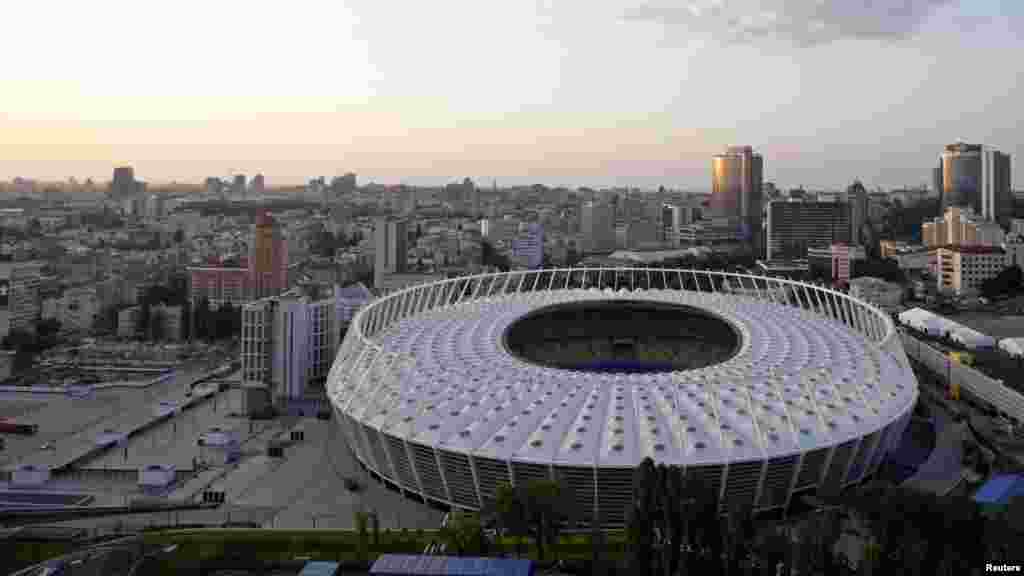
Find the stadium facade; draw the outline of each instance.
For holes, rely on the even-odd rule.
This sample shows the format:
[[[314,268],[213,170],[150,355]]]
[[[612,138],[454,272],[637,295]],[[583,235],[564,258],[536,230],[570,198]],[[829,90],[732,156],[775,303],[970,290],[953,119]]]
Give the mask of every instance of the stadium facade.
[[[355,318],[328,377],[329,394],[344,443],[373,475],[412,497],[462,509],[483,509],[501,483],[519,484],[535,477],[566,481],[583,522],[598,516],[607,525],[622,525],[632,498],[633,469],[645,458],[680,466],[720,493],[723,508],[733,501],[763,510],[786,506],[795,495],[827,486],[844,487],[869,477],[903,436],[919,391],[891,317],[873,306],[827,288],[782,279],[698,270],[578,268],[469,276],[414,286],[385,296],[364,307]],[[589,344],[579,334],[592,331],[583,320],[575,333],[545,330],[537,316],[566,314],[567,307],[585,307],[573,317],[595,319],[596,308],[617,306],[696,312],[706,327],[692,330],[698,342],[676,350],[661,345],[660,336],[641,341],[644,333],[668,334],[641,320],[621,333],[596,334]],[[539,330],[549,335],[517,346],[508,335]],[[604,336],[612,336],[610,352],[602,348]],[[711,362],[692,361],[696,349]],[[524,319],[532,319],[533,328],[522,329]],[[634,369],[648,360],[652,370]]]

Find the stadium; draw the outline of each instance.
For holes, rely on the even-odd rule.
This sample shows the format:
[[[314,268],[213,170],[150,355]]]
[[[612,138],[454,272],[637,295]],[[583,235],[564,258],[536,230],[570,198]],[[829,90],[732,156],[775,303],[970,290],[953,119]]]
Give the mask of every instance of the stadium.
[[[328,392],[346,448],[377,478],[410,497],[449,507],[474,510],[486,507],[500,484],[547,478],[565,482],[584,522],[595,517],[607,525],[621,525],[632,498],[633,469],[645,458],[681,466],[720,494],[723,507],[734,502],[763,511],[787,506],[795,495],[823,487],[845,487],[869,477],[902,437],[918,395],[917,385],[891,318],[875,307],[824,287],[782,279],[700,270],[576,268],[477,275],[428,283],[387,294],[364,307],[353,320],[328,377]]]

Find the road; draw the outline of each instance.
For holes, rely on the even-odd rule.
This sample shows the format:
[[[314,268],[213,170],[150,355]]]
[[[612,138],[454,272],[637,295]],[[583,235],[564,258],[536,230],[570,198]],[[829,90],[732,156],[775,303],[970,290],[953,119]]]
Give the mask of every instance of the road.
[[[90,445],[95,445],[96,438],[106,429],[122,431],[125,426],[153,413],[154,407],[162,400],[185,401],[185,385],[209,370],[205,362],[180,367],[172,378],[145,388],[119,388],[97,391],[84,398],[75,398],[61,395],[44,399],[46,403],[30,414],[25,415],[22,419],[39,424],[39,433],[33,436],[5,435],[6,449],[0,453],[0,467],[8,468],[16,464],[26,463],[49,468],[62,465]],[[44,444],[51,444],[54,449],[40,450]]]

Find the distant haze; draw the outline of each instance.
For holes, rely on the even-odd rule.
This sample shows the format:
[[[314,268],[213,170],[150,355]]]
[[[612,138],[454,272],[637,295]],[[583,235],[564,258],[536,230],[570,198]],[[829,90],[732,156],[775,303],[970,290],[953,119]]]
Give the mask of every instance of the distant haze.
[[[1017,0],[823,0],[652,0],[644,3],[621,0],[436,0],[432,2],[373,0],[251,2],[181,0],[172,3],[97,1],[60,3],[12,2],[5,6],[0,73],[0,177],[109,179],[114,165],[129,164],[143,181],[199,181],[208,176],[264,172],[268,185],[299,184],[313,177],[356,172],[361,182],[439,184],[469,176],[482,185],[525,184],[709,189],[711,156],[731,144],[752,144],[765,158],[765,179],[783,187],[840,188],[859,178],[872,188],[927,184],[941,146],[958,139],[991,145],[1014,156],[1014,188],[1024,188],[1019,160],[1024,152],[1024,2]]]

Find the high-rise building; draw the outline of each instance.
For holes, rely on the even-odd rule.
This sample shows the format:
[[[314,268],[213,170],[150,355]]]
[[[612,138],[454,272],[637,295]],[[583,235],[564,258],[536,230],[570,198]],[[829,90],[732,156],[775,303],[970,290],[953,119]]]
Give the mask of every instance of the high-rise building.
[[[869,219],[869,197],[866,189],[860,181],[855,181],[847,190],[847,200],[851,207],[851,232],[850,239],[853,244],[860,244],[860,239],[861,229]]]
[[[253,230],[253,236],[250,248],[251,253],[249,260],[251,275],[252,298],[256,299],[277,295],[287,290],[287,272],[288,260],[286,244],[281,229],[267,211],[263,211],[257,217]]]
[[[250,185],[250,189],[253,195],[261,195],[265,190],[265,179],[263,174],[256,174],[253,178]]]
[[[118,167],[114,169],[113,176],[111,183],[110,193],[112,197],[118,200],[135,197],[140,191],[139,183],[135,180],[133,167],[128,166],[123,167]]]
[[[580,220],[581,246],[583,253],[590,253],[611,252],[615,250],[616,244],[614,208],[609,204],[590,201],[584,203],[581,209]]]
[[[944,246],[996,246],[1002,243],[1005,235],[999,224],[978,218],[969,207],[962,207],[952,206],[946,209],[942,217],[922,223],[922,240],[925,245],[932,248]]]
[[[734,218],[739,221],[742,232],[742,236],[749,239],[755,254],[761,254],[763,158],[749,146],[728,147],[726,152],[713,157],[713,174],[711,207],[714,217]]]
[[[513,258],[518,261],[521,265],[531,269],[536,269],[541,267],[543,261],[544,237],[544,232],[542,227],[538,222],[522,223],[519,232],[513,243]]]
[[[205,181],[205,189],[207,194],[214,195],[221,195],[223,191],[224,187],[224,182],[220,178],[214,177],[208,177]]]
[[[348,197],[357,190],[357,177],[355,173],[348,172],[342,176],[336,176],[331,180],[330,187],[333,195],[339,199]]]
[[[337,350],[347,318],[351,316],[351,298],[342,297],[340,290],[335,286],[333,297],[318,300],[292,292],[251,302],[243,307],[242,318],[241,358],[243,382],[267,384],[273,398],[278,404],[321,391]]]
[[[379,289],[384,286],[386,276],[392,274],[401,274],[406,272],[407,268],[408,236],[406,220],[385,217],[381,217],[376,220],[374,230],[374,256],[375,260],[374,273],[374,280],[375,288]]]
[[[851,230],[850,217],[851,206],[847,203],[833,202],[778,201],[768,202],[766,230],[766,259],[806,259],[808,248],[827,248],[836,243],[849,243]]]
[[[34,321],[40,316],[39,288],[41,281],[41,270],[44,265],[40,262],[18,262],[0,261],[0,338],[6,337],[12,330],[34,331]]]
[[[480,201],[479,190],[471,179],[465,178],[463,182],[463,200],[472,217],[478,217],[480,213]]]
[[[234,176],[232,187],[232,195],[237,197],[244,198],[246,195],[246,176],[243,174],[239,174]]]
[[[1007,221],[1013,216],[1014,202],[1010,187],[1011,172],[1009,155],[981,145],[975,145],[959,142],[945,147],[939,158],[939,163],[932,176],[941,184],[939,190],[942,209],[952,206],[970,208],[983,219],[1003,222]]]

